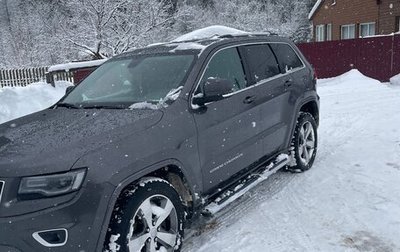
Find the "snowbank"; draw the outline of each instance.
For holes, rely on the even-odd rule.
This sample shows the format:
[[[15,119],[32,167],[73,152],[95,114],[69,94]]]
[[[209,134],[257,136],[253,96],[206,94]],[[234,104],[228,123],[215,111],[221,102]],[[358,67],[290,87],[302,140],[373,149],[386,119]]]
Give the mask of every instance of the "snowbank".
[[[390,83],[393,85],[399,85],[400,87],[400,74],[399,74],[395,76],[390,79]]]
[[[322,86],[327,85],[331,87],[338,85],[343,85],[343,83],[351,83],[351,85],[349,85],[345,88],[361,88],[367,84],[373,84],[371,85],[381,84],[381,82],[375,79],[368,77],[364,75],[356,69],[353,69],[341,75],[333,78],[329,78],[323,79],[318,80],[318,86]]]
[[[247,32],[228,27],[224,26],[216,25],[212,26],[210,26],[205,28],[199,29],[183,35],[179,37],[172,41],[173,42],[179,42],[192,40],[203,39],[211,38],[215,36],[230,35],[239,35],[248,34]]]
[[[37,82],[24,87],[10,87],[0,88],[0,123],[1,123],[39,111],[52,105],[60,99],[65,93],[66,88],[72,84],[68,82],[56,82],[55,88],[50,85],[43,82]]]

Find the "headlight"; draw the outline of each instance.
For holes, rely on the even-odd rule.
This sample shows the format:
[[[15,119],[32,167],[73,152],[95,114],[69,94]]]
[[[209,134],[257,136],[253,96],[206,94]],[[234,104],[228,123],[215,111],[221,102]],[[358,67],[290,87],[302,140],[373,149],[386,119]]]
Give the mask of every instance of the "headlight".
[[[24,198],[39,198],[56,196],[66,194],[75,191],[79,190],[83,183],[86,172],[86,170],[78,170],[62,174],[58,174],[41,176],[28,177],[22,178],[19,189],[18,194]]]

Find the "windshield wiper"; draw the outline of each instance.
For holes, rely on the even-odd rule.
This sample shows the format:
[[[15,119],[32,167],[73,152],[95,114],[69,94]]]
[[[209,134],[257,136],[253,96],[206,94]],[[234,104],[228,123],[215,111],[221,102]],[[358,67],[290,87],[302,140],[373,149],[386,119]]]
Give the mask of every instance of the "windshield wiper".
[[[127,107],[123,105],[85,105],[87,106],[82,106],[83,109],[123,109]]]
[[[70,103],[58,103],[57,105],[56,103],[56,108],[61,107],[69,108],[74,109],[80,109],[81,107],[75,105]]]

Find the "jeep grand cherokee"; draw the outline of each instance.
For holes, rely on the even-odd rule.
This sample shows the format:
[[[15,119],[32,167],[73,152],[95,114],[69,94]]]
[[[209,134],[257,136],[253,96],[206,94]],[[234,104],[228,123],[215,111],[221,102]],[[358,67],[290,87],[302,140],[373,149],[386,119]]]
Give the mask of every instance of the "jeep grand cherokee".
[[[277,36],[249,34],[234,36],[224,36],[150,46],[119,55],[109,60],[73,89],[69,89],[64,97],[55,105],[42,111],[0,125],[0,251],[87,251],[180,251],[184,229],[199,214],[216,211],[229,201],[229,197],[283,167],[295,171],[305,171],[312,166],[317,150],[317,128],[319,117],[319,98],[316,92],[316,78],[310,65],[291,41]]]

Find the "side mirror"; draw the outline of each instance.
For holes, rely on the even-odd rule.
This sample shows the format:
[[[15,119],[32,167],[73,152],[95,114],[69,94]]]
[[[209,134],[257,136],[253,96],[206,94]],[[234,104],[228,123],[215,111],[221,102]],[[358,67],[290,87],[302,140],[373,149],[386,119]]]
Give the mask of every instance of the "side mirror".
[[[200,87],[202,92],[199,94],[193,97],[193,103],[200,106],[204,106],[204,104],[211,102],[222,100],[224,95],[228,94],[233,91],[232,90],[233,85],[232,84],[230,80],[212,77],[211,77],[207,79],[207,80],[200,84],[201,85]]]
[[[66,90],[65,94],[69,94],[75,87],[76,86],[68,86],[66,89]]]

